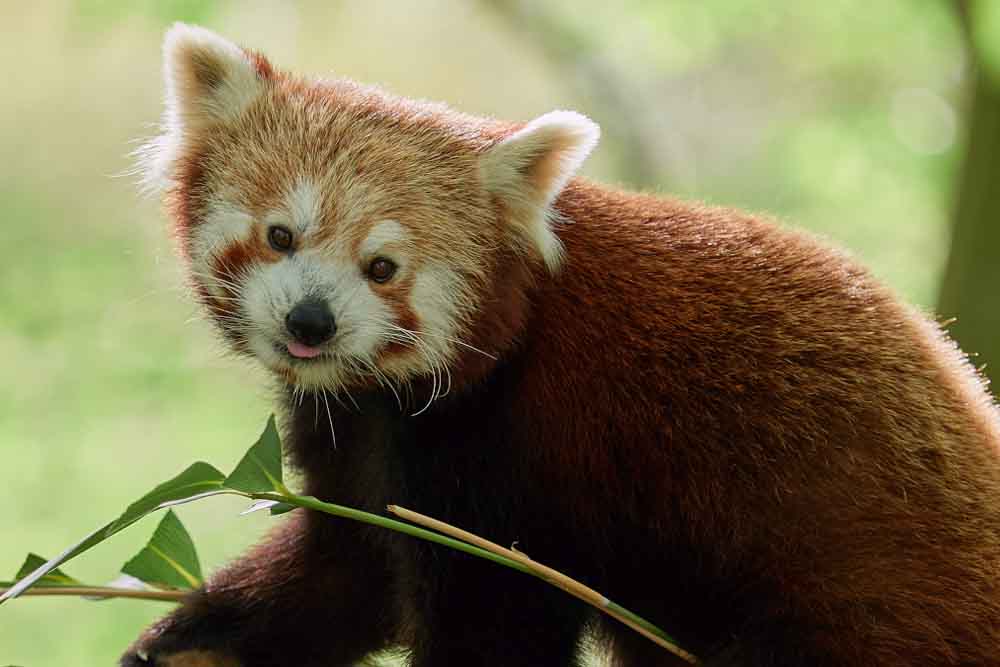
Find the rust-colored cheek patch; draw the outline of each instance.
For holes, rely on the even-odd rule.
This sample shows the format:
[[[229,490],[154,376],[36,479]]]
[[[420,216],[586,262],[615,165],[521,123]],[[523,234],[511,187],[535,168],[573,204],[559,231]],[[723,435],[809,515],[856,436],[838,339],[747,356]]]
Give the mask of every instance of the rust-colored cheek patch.
[[[406,279],[377,289],[376,291],[394,313],[393,324],[413,332],[420,332],[420,321],[410,302],[412,289],[412,280]],[[416,345],[410,342],[404,342],[392,340],[383,349],[381,355],[384,358],[395,356],[414,349]]]
[[[182,255],[187,260],[190,256],[190,242],[192,229],[197,225],[202,213],[200,203],[207,188],[204,158],[200,153],[193,152],[179,158],[176,168],[177,185],[166,196],[166,204],[167,210],[174,223],[173,232]]]
[[[213,274],[219,281],[220,286],[227,292],[235,292],[235,286],[239,286],[253,267],[278,261],[282,256],[267,245],[255,231],[251,237],[230,243],[223,252],[216,257],[213,262]]]
[[[254,268],[280,260],[283,255],[273,250],[255,230],[249,238],[232,242],[218,255],[211,261],[211,276],[197,278],[199,293],[202,297],[208,309],[229,341],[239,350],[244,350],[246,346],[244,336],[239,327],[241,315],[238,311],[238,301],[239,293],[247,276]],[[211,283],[210,288],[206,287],[205,283]]]

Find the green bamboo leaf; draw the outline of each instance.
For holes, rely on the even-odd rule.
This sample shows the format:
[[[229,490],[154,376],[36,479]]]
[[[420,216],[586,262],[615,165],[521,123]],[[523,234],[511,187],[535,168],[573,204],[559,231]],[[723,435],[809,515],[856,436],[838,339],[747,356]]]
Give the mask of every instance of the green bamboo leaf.
[[[276,516],[287,513],[294,510],[299,508],[297,506],[287,503],[279,502],[269,508],[269,512],[271,516]]]
[[[111,524],[116,532],[129,525],[154,510],[195,499],[195,498],[224,491],[224,476],[218,469],[204,462],[196,462],[175,477],[157,486],[150,492],[129,506],[122,515]]]
[[[168,510],[158,525],[147,545],[121,568],[121,572],[154,586],[162,588],[193,589],[201,585],[203,579],[200,565],[195,546],[189,534],[173,510]]]
[[[0,596],[0,604],[19,595],[29,588],[37,584],[41,579],[64,563],[86,551],[155,510],[186,502],[209,495],[231,492],[223,486],[224,475],[214,467],[204,462],[196,462],[173,478],[157,486],[150,492],[129,506],[118,518],[99,528],[54,558],[39,566]]]
[[[245,510],[239,514],[244,515],[267,509],[272,516],[280,515],[298,508],[288,503],[275,500],[256,500]]]
[[[275,492],[287,494],[289,490],[283,485],[282,476],[281,443],[276,427],[274,415],[270,415],[263,433],[258,440],[247,452],[230,475],[224,481],[224,487],[247,493]]]
[[[61,570],[56,568],[41,577],[36,585],[41,586],[77,586],[82,585],[80,581],[66,574]],[[29,553],[22,565],[15,576],[15,581],[23,578],[46,563],[46,559],[34,553]]]
[[[265,509],[269,509],[279,504],[279,501],[271,500],[256,500],[246,509],[239,513],[241,516],[246,515]]]

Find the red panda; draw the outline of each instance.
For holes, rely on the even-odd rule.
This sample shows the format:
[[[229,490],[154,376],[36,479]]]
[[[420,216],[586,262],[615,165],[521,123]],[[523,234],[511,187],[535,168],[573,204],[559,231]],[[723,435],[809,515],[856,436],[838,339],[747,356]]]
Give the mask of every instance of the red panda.
[[[936,324],[904,304],[847,256],[811,238],[741,212],[615,190],[573,176],[599,138],[596,124],[573,112],[552,112],[523,125],[467,116],[439,105],[405,100],[350,81],[300,78],[202,28],[176,25],[164,42],[167,101],[163,132],[144,149],[145,174],[162,188],[195,293],[229,345],[275,373],[291,461],[302,470],[306,494],[376,512],[395,502],[525,550],[665,628],[709,667],[1000,665],[1000,416],[981,379]],[[348,666],[378,650],[401,647],[414,667],[578,666],[584,636],[605,641],[611,664],[626,667],[678,664],[671,654],[533,578],[389,531],[301,511],[144,634],[122,659],[122,665]]]

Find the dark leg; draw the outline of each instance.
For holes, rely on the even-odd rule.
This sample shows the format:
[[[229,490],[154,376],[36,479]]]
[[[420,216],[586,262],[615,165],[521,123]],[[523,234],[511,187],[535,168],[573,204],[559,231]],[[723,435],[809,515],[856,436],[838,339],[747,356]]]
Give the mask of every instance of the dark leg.
[[[428,559],[428,567],[438,566],[432,578],[422,577],[427,586],[412,597],[424,604],[416,609],[418,630],[413,646],[412,667],[509,667],[571,667],[580,665],[578,654],[581,633],[589,614],[588,607],[562,592],[530,576],[489,563],[474,561],[469,556],[438,553],[438,560]]]
[[[181,607],[151,627],[122,660],[123,666],[152,665],[162,666],[257,667],[280,665],[337,667],[350,665],[370,652],[389,646],[395,639],[396,623],[389,607],[391,580],[385,555],[372,546],[373,542],[364,532],[371,529],[356,523],[297,510],[263,543],[233,565],[212,577],[203,590],[193,593]]]

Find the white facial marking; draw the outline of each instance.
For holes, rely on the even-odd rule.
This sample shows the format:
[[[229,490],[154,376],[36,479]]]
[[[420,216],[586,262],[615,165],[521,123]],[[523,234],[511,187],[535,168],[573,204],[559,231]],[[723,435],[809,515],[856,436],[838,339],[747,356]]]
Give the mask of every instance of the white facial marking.
[[[387,371],[400,377],[405,377],[414,370],[414,357],[418,360],[417,365],[425,371],[430,367],[437,367],[439,372],[450,364],[455,351],[454,336],[457,329],[457,320],[462,314],[461,304],[463,300],[459,279],[451,270],[441,267],[423,266],[414,277],[413,288],[410,294],[410,302],[420,324],[418,330],[407,334],[412,342],[408,345],[415,353],[413,357],[409,355],[388,359],[385,365]]]
[[[246,281],[241,300],[243,311],[251,324],[247,335],[249,347],[264,364],[274,368],[289,367],[289,361],[280,348],[290,339],[284,323],[287,313],[305,297],[325,300],[334,315],[337,330],[332,340],[322,346],[327,355],[307,363],[298,363],[293,366],[298,384],[308,387],[326,387],[336,391],[353,377],[368,375],[384,339],[387,325],[394,317],[390,307],[370,289],[366,280],[346,252],[333,254],[316,249],[307,248],[277,262],[254,269]]]
[[[319,248],[309,243],[309,230],[317,228],[321,205],[320,190],[307,179],[300,179],[285,197],[280,208],[264,215],[263,224],[283,224],[306,236],[300,249],[275,261],[244,267],[245,275],[224,278],[238,284],[240,333],[250,351],[265,365],[275,370],[292,369],[297,384],[304,387],[323,387],[336,391],[357,382],[384,382],[405,383],[418,374],[433,374],[436,395],[448,392],[448,368],[456,351],[455,334],[469,314],[471,299],[462,286],[462,280],[452,269],[439,265],[414,265],[411,260],[413,237],[397,220],[383,220],[373,225],[358,249],[364,262],[384,253],[399,264],[404,276],[411,270],[410,304],[419,322],[414,332],[400,328],[396,311],[381,289],[370,282],[346,243],[332,242]],[[251,214],[232,204],[216,202],[194,233],[192,252],[195,271],[210,276],[216,260],[231,243],[247,239],[254,229]],[[320,346],[324,354],[308,362],[290,360],[284,348],[291,339],[284,322],[291,309],[305,298],[322,299],[329,305],[337,327],[334,338]],[[381,352],[391,342],[401,343],[407,352],[382,357]],[[228,292],[208,277],[202,280],[214,295],[225,296]]]
[[[368,258],[377,255],[384,247],[393,246],[398,248],[404,246],[408,243],[408,234],[401,224],[394,220],[385,220],[374,225],[365,239],[360,246],[359,250],[361,258]]]
[[[289,227],[298,234],[305,233],[309,228],[317,226],[321,213],[321,195],[319,190],[311,180],[301,177],[296,183],[286,194],[282,202],[282,206],[265,214],[262,221],[266,226],[279,225]]]
[[[224,296],[226,292],[219,280],[234,280],[235,276],[215,278],[214,259],[220,256],[229,245],[247,239],[252,232],[253,218],[245,210],[226,202],[216,202],[209,209],[204,218],[194,229],[192,233],[191,257],[193,269],[201,282],[212,295]]]
[[[286,206],[293,225],[302,230],[317,223],[321,213],[321,193],[319,189],[311,180],[301,177],[285,199]]]
[[[450,349],[445,340],[454,334],[456,327],[456,298],[460,294],[458,278],[452,271],[438,267],[427,267],[416,276],[411,294],[414,307],[421,324],[422,330],[428,334],[428,342],[443,354]],[[432,337],[437,340],[431,341]]]

